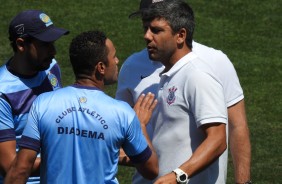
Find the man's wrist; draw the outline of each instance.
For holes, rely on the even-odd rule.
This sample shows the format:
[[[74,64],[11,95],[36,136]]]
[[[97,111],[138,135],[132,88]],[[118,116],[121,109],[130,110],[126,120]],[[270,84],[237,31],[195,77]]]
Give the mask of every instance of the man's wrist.
[[[174,170],[172,171],[174,172],[176,176],[176,180],[178,184],[187,184],[189,180],[188,178],[189,178],[188,174],[179,168],[177,168]]]

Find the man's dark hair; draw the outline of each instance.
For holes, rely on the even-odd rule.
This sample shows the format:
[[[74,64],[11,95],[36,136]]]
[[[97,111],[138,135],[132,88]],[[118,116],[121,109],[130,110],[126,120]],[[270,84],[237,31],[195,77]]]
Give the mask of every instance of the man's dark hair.
[[[186,29],[187,33],[186,43],[187,45],[190,49],[192,48],[192,44],[193,34],[195,27],[194,14],[192,8],[185,2],[181,0],[164,0],[166,1],[162,1],[155,3],[151,4],[148,9],[145,9],[142,13],[142,20],[145,22],[151,21],[155,19],[155,18],[159,19],[163,19],[167,21],[171,28],[173,32],[173,34],[177,33],[182,28]]]
[[[93,72],[96,65],[101,61],[101,62],[105,62],[106,65],[107,59],[108,50],[106,46],[106,41],[107,37],[106,36],[103,32],[99,31],[87,31],[89,32],[84,32],[75,37],[72,41],[70,45],[69,52],[70,61],[76,78],[80,78],[83,76],[90,76]]]

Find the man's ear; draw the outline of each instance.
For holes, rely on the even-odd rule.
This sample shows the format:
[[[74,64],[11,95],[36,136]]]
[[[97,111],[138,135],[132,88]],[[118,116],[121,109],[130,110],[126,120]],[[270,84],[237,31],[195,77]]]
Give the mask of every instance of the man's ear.
[[[185,28],[181,28],[177,34],[178,35],[177,39],[177,43],[183,45],[181,44],[185,43],[186,38],[187,36],[187,32]]]
[[[25,50],[24,43],[24,39],[22,38],[17,38],[15,42],[16,42],[17,51],[18,49],[21,53],[22,52]]]
[[[103,75],[105,74],[106,66],[103,62],[98,62],[98,64],[96,66],[98,72]]]

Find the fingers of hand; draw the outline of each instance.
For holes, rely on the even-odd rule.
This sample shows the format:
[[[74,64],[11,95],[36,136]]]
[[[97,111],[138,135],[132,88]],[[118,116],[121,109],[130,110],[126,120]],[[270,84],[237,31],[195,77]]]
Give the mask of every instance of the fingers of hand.
[[[145,94],[141,94],[137,100],[136,104],[134,105],[134,109],[136,112],[139,111],[141,104],[142,103],[144,98],[145,98]]]
[[[137,100],[136,104],[134,105],[139,106],[142,104],[145,97],[145,94],[141,94]]]
[[[156,98],[151,105],[149,110],[153,111],[154,110],[156,106],[158,101],[157,100]]]
[[[155,96],[153,93],[149,92],[145,97],[142,104],[141,105],[146,109],[152,111],[155,107],[157,103],[157,99],[156,101]]]
[[[153,111],[157,104],[157,100],[155,99],[155,95],[153,93],[149,92],[149,93],[145,95],[146,94],[141,94],[138,99],[134,107],[134,109],[138,114],[141,111]]]
[[[146,109],[149,109],[151,106],[154,99],[154,93],[153,95],[150,91],[145,97],[142,102],[141,105],[143,107]]]

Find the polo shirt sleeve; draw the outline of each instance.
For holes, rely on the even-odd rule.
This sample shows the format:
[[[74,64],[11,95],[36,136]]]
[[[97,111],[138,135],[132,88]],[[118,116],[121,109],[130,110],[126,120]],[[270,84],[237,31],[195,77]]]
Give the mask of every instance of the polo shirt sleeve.
[[[198,127],[204,124],[211,123],[222,123],[227,124],[227,109],[224,96],[223,89],[220,83],[208,73],[200,71],[195,71],[191,76],[189,80],[189,95],[192,111],[193,114]]]

